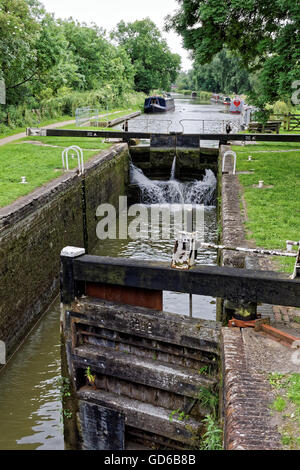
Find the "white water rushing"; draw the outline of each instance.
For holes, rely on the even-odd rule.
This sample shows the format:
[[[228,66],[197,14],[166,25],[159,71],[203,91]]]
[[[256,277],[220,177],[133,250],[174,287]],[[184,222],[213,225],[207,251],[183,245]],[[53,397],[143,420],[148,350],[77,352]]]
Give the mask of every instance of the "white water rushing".
[[[139,186],[141,193],[141,202],[145,204],[202,204],[206,206],[210,206],[215,205],[216,178],[214,174],[211,170],[206,170],[202,180],[196,180],[188,182],[181,182],[175,179],[176,157],[175,157],[173,162],[170,179],[166,181],[152,180],[148,178],[144,175],[143,171],[131,163],[130,171],[131,183]]]

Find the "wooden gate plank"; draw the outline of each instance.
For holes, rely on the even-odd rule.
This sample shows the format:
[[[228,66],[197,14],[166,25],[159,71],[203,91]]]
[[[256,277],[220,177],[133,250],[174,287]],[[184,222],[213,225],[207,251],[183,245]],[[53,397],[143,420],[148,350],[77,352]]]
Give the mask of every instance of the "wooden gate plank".
[[[179,420],[176,414],[170,418],[172,410],[168,410],[161,407],[154,406],[148,403],[142,403],[142,402],[100,390],[96,391],[92,390],[88,387],[83,387],[77,392],[80,400],[88,401],[121,412],[125,417],[125,425],[129,426],[182,442],[190,446],[193,432],[197,433],[201,426],[199,422],[191,418]]]
[[[218,347],[221,324],[213,321],[197,319],[170,313],[156,311],[140,307],[126,306],[109,302],[93,299],[85,298],[72,304],[72,309],[69,313],[69,321],[81,322],[102,328],[106,328],[137,336],[174,344],[184,347],[188,347],[209,352],[218,353]]]
[[[105,350],[105,348],[100,349],[95,346],[89,345],[85,345],[75,348],[71,358],[76,367],[86,368],[88,363],[93,371],[101,374],[115,377],[129,382],[136,383],[163,390],[189,397],[197,398],[202,387],[208,388],[212,387],[216,384],[216,380],[203,375],[197,371],[165,363],[163,364],[158,361],[141,358],[132,354],[126,354],[119,351]]]
[[[125,421],[124,416],[118,411],[110,409],[104,406],[99,405],[82,400],[79,400],[79,414],[80,418],[83,442],[83,450],[124,450],[125,446]]]

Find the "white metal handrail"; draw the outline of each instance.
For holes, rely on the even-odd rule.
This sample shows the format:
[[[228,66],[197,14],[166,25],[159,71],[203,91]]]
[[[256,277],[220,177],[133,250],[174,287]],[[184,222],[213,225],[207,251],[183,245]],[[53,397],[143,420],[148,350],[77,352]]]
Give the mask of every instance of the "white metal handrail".
[[[140,128],[140,125],[143,124],[145,129],[145,132],[149,132],[149,127],[154,124],[154,126],[156,125],[160,125],[161,123],[166,124],[166,133],[169,133],[169,130],[174,121],[170,120],[154,119],[149,118],[147,119],[139,119],[131,120],[129,123],[130,131],[137,129],[135,128]]]
[[[78,146],[71,146],[69,147],[64,149],[62,153],[62,164],[64,171],[69,171],[69,154],[70,150],[75,152],[77,156],[78,164],[79,175],[83,174],[84,172],[84,166],[83,153],[82,149]]]
[[[231,130],[236,130],[234,131],[239,132],[241,127],[241,123],[240,120],[232,120],[226,119],[222,120],[210,119],[199,119],[188,118],[184,119],[181,119],[179,122],[182,131],[184,134],[185,129],[183,123],[184,122],[197,122],[202,123],[202,133],[205,133],[205,123],[211,123],[218,124],[222,125],[222,129],[219,129],[219,131],[226,132],[226,128],[227,124],[230,124],[231,128]],[[211,133],[211,127],[209,130]]]
[[[237,157],[236,153],[231,150],[228,150],[228,151],[224,153],[223,158],[222,169],[222,173],[224,173],[225,169],[225,161],[227,156],[232,156],[234,157],[233,174],[234,176],[236,173],[236,161]]]

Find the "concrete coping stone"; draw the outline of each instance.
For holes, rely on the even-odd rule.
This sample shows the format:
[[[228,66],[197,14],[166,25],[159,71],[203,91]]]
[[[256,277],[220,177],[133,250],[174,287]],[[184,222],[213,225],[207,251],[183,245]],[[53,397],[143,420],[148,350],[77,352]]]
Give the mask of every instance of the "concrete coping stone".
[[[61,252],[61,256],[67,257],[74,258],[81,256],[85,254],[85,249],[83,248],[74,247],[70,246],[66,246],[68,247],[64,247]]]

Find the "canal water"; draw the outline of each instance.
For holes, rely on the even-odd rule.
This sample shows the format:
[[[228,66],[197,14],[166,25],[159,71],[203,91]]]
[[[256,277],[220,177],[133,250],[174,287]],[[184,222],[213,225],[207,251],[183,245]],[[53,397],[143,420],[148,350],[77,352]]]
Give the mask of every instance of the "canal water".
[[[49,309],[7,365],[0,374],[0,450],[64,450],[61,398],[60,400],[60,367],[59,302],[57,299]],[[238,130],[238,118],[227,113],[223,105],[204,104],[194,99],[176,96],[176,111],[164,115],[142,116],[130,122],[129,130],[142,130],[156,131],[179,130],[183,128],[185,132],[222,133],[227,122],[231,122],[232,128]],[[149,181],[138,169],[131,167],[131,176],[143,181],[143,192],[146,198],[144,202],[146,206],[184,201],[178,199],[178,190],[183,194],[183,198],[187,203],[187,195],[196,190],[191,201],[195,201],[195,194],[201,194],[204,199],[195,202],[205,203],[205,241],[216,241],[217,231],[216,209],[213,199],[205,199],[208,188],[215,184],[214,176],[207,172],[202,181],[195,182],[182,185],[175,181],[170,170],[170,181],[162,182]],[[174,243],[174,239],[166,240],[140,239],[136,240],[107,240],[99,243],[92,254],[106,256],[117,256],[171,262]],[[189,315],[189,295],[168,292],[164,292],[164,310]],[[193,296],[193,316],[211,319],[215,319],[215,300],[209,297]],[[216,253],[210,250],[198,254],[197,264],[216,264]],[[153,195],[165,185],[164,197],[174,191],[177,199],[153,200]],[[213,142],[209,145],[217,145]]]

